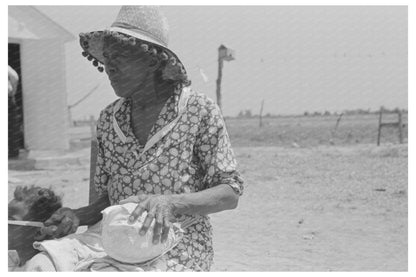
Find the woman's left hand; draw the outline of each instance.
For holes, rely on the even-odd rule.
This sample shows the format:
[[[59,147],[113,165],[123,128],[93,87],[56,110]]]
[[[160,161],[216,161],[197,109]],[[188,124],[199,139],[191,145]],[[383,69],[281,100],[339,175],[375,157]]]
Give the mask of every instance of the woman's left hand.
[[[145,235],[150,227],[154,219],[155,221],[153,232],[153,243],[158,244],[159,242],[163,243],[167,240],[172,221],[174,221],[175,214],[174,213],[175,206],[173,202],[173,197],[170,195],[143,195],[132,196],[126,199],[119,202],[119,204],[123,204],[131,202],[139,204],[137,206],[130,216],[129,221],[132,222],[136,220],[142,215],[144,211],[148,212],[143,225],[139,233],[141,235]]]

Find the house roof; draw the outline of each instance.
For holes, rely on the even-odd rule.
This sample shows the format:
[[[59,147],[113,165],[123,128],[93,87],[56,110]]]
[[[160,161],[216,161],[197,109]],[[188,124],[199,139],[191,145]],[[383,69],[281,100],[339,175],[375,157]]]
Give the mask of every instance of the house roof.
[[[74,40],[75,36],[47,16],[40,12],[39,10],[32,6],[8,6],[8,37],[15,39],[59,39],[65,42]]]

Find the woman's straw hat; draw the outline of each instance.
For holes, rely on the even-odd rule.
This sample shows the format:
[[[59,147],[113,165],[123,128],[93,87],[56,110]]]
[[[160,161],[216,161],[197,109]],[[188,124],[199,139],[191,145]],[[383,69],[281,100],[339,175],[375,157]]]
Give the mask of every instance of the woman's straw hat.
[[[162,55],[162,59],[168,60],[169,56],[175,58],[179,63],[179,59],[173,51],[168,48],[168,39],[169,27],[166,18],[158,6],[122,6],[115,21],[109,29],[84,33],[80,33],[80,44],[84,51],[83,55],[93,62],[94,66],[98,66],[104,63],[103,50],[104,36],[112,36],[121,42],[127,44],[141,46],[142,50],[152,52],[154,46],[158,47],[167,53],[158,53]],[[142,43],[150,44],[148,48]],[[171,55],[166,55],[168,53]]]

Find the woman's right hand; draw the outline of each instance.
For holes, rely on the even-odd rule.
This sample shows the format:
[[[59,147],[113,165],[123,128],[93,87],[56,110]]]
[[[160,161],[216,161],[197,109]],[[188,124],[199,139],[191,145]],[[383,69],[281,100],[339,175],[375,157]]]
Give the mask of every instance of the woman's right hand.
[[[75,233],[80,223],[80,221],[78,217],[73,210],[69,208],[64,207],[57,210],[49,219],[44,222],[45,227],[41,227],[39,235],[35,237],[35,240],[43,240],[47,239],[60,238],[70,234]]]

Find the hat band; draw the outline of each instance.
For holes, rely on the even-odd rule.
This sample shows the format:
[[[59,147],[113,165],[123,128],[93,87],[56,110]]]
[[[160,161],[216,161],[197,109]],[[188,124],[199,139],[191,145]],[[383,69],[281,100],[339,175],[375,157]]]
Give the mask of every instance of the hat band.
[[[164,47],[167,48],[167,44],[162,41],[154,37],[149,33],[128,24],[118,22],[114,22],[110,28],[110,31],[114,31],[123,33],[127,35],[132,36],[141,40],[144,40]]]

